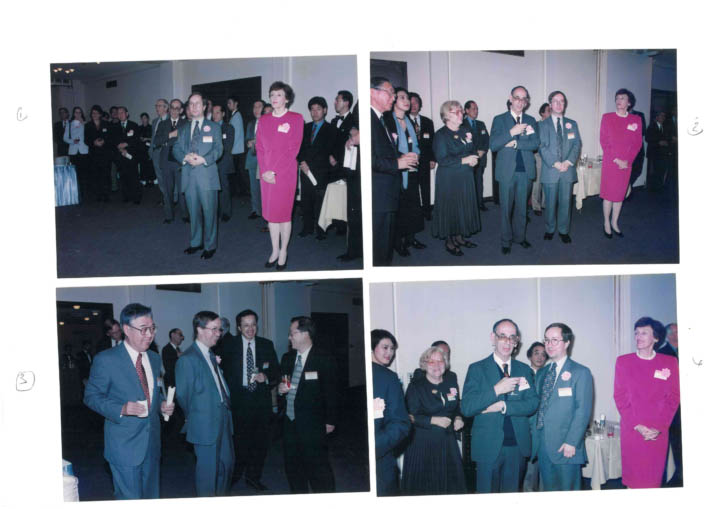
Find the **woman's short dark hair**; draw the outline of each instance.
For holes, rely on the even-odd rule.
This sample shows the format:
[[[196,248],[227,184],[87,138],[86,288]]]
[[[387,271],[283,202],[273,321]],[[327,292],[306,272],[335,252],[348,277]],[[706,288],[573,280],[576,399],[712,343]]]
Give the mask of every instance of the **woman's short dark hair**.
[[[629,105],[628,110],[633,109],[636,102],[636,98],[632,92],[625,88],[621,88],[617,90],[615,94],[615,99],[619,95],[625,95],[628,97]]]
[[[287,106],[289,109],[294,101],[295,95],[293,89],[287,84],[281,81],[277,81],[272,83],[269,89],[269,94],[275,91],[279,90],[283,90],[286,98],[288,102],[287,101]]]
[[[634,329],[650,326],[653,331],[653,337],[659,341],[664,340],[666,335],[665,328],[662,323],[650,317],[642,317],[635,322]]]
[[[395,348],[396,349],[398,348],[398,344],[396,338],[389,331],[382,329],[375,329],[371,331],[371,350],[374,350],[381,341],[386,338],[390,340]]]
[[[564,342],[568,343],[573,341],[575,337],[574,334],[569,326],[563,323],[559,322],[554,322],[547,326],[545,330],[545,334],[550,328],[558,327],[561,331],[562,337]]]
[[[401,92],[404,92],[408,97],[409,99],[409,93],[406,88],[401,87],[397,87],[395,90],[395,97],[393,103],[393,108],[397,100],[397,98]]]
[[[94,111],[96,111],[102,116],[104,112],[103,111],[100,105],[99,105],[96,104],[91,107],[91,113]]]

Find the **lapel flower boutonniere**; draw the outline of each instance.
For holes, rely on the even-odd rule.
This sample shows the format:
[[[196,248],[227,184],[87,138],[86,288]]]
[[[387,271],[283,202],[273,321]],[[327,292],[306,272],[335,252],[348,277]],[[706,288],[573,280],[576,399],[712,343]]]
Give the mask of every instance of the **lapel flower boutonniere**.
[[[398,137],[397,133],[392,133],[393,140],[396,142],[397,142]]]
[[[215,358],[217,364],[219,365],[221,362],[221,357],[216,355]]]
[[[565,127],[566,129],[570,129],[572,128],[572,124],[568,122],[566,122]]]
[[[211,129],[209,125],[205,125],[203,128],[203,131],[206,132],[210,132]]]
[[[278,126],[278,131],[284,133],[288,133],[290,129],[290,124],[286,122]]]
[[[563,381],[567,381],[570,380],[572,375],[571,374],[569,371],[566,371],[562,373],[561,378]]]
[[[472,141],[472,133],[468,132],[466,134],[466,138],[468,142]]]
[[[450,395],[454,397],[457,396],[457,388],[453,387],[451,388],[450,389]]]

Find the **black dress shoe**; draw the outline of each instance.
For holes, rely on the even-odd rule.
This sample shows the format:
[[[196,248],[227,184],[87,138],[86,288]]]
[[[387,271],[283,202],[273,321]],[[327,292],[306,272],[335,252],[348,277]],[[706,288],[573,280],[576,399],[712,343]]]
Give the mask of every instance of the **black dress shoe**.
[[[226,214],[223,214],[221,218],[221,221],[224,222],[228,222],[230,220],[230,216]]]
[[[460,248],[456,246],[453,246],[453,248],[450,248],[446,243],[445,247],[447,252],[454,256],[463,256],[464,254]]]
[[[416,239],[413,239],[410,244],[410,246],[416,249],[425,249],[427,246]]]
[[[257,491],[267,491],[268,489],[267,487],[258,480],[248,479],[250,478],[245,478],[246,484],[251,487]]]
[[[248,217],[248,219],[252,220],[256,219],[260,217],[257,213],[253,211]]]
[[[171,224],[173,221],[170,219],[165,219],[163,222],[163,224]]]
[[[612,228],[610,233],[607,233],[603,226],[603,232],[604,236],[608,239],[612,239]]]
[[[615,230],[615,229],[611,227],[612,229],[612,231],[617,237],[622,238],[624,237],[624,235],[621,231]]]
[[[552,240],[554,235],[554,233],[547,233],[547,231],[544,235],[544,240]],[[562,233],[561,236],[562,238]]]
[[[569,234],[564,234],[560,233],[559,235],[561,239],[562,242],[567,244],[570,243],[571,243],[571,238]]]
[[[511,251],[511,247],[502,247],[501,250],[502,254],[505,255],[509,254]]]
[[[531,245],[528,241],[524,240],[518,243],[521,247],[522,247],[526,249],[531,247]]]
[[[286,259],[285,263],[281,265],[279,262],[279,258],[278,257],[278,262],[276,268],[277,271],[281,271],[286,270],[288,257],[286,257]]]
[[[348,262],[357,258],[357,256],[350,255],[349,253],[345,253],[343,254],[338,256],[337,259],[343,262]]]
[[[193,254],[198,251],[202,249],[205,246],[201,245],[200,246],[194,247],[191,246],[185,249],[184,252],[186,254]]]
[[[271,262],[269,261],[265,262],[264,266],[269,269],[270,268],[274,267],[276,264],[278,259],[275,259],[275,260]]]
[[[208,259],[212,258],[216,251],[217,250],[214,249],[210,250],[204,250],[200,257],[203,259]]]
[[[182,218],[182,220],[184,223],[190,223],[190,219],[189,217],[186,217]]]

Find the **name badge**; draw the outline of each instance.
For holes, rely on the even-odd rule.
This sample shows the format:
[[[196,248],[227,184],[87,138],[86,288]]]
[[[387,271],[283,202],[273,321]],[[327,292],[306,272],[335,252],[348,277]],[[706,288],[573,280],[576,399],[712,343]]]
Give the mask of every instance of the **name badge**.
[[[103,132],[107,132],[107,128],[103,128],[102,131]]]
[[[262,366],[263,369],[268,369],[269,367],[269,362],[264,362]]]
[[[430,134],[428,133],[424,133],[423,136],[424,139],[428,139],[430,138]]]
[[[212,136],[203,136],[202,141],[204,143],[212,143],[213,139]]]
[[[486,134],[486,130],[482,130],[481,133],[481,134],[485,135]]]
[[[127,137],[132,137],[134,135],[134,131],[132,130],[131,130],[126,133]]]
[[[654,374],[654,378],[660,379],[663,380],[667,380],[668,377],[660,370],[655,370]]]
[[[456,396],[451,394],[447,394],[446,396],[448,401],[454,401],[456,400]]]
[[[222,139],[226,139],[227,137],[225,133],[222,134]]]
[[[575,134],[573,133],[568,133],[567,138],[569,140],[575,139]]]
[[[561,397],[568,397],[572,396],[572,389],[573,388],[569,387],[558,388],[558,396]]]
[[[316,380],[318,379],[318,375],[317,371],[307,371],[309,372],[305,372],[305,380]]]

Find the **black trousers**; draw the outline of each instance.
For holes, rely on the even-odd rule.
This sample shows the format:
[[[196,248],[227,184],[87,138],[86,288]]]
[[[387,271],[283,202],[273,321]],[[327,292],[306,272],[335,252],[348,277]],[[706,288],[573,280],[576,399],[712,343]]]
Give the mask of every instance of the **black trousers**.
[[[249,173],[245,168],[245,161],[246,153],[234,154],[232,155],[235,172],[234,174],[230,174],[230,186],[232,193],[237,196],[250,196],[251,192],[250,190]]]
[[[389,266],[392,261],[393,246],[392,242],[394,238],[396,212],[376,212],[374,209],[372,213],[373,223],[373,264],[376,266]]]
[[[261,409],[256,407],[244,405],[233,409],[234,442],[235,454],[235,476],[243,475],[250,480],[257,481],[261,480],[264,464],[271,439],[272,423],[272,413],[270,409]]]
[[[348,206],[348,221],[347,254],[353,257],[363,257],[362,218],[362,213],[360,207],[354,208],[352,209]]]
[[[120,177],[120,184],[123,200],[126,201],[130,200],[135,202],[139,202],[141,198],[141,189],[139,181],[138,166],[136,160],[130,160],[121,156],[117,164]]]
[[[301,182],[301,200],[300,204],[303,216],[303,232],[310,233],[314,231],[321,234],[322,230],[318,224],[318,219],[324,198],[326,187],[314,186],[310,180],[303,174]]]
[[[309,487],[313,493],[335,492],[335,484],[334,475],[329,462],[329,453],[326,439],[313,436],[314,432],[298,429],[296,422],[284,417],[283,422],[283,437],[285,469],[290,487],[292,493],[309,493]]]

